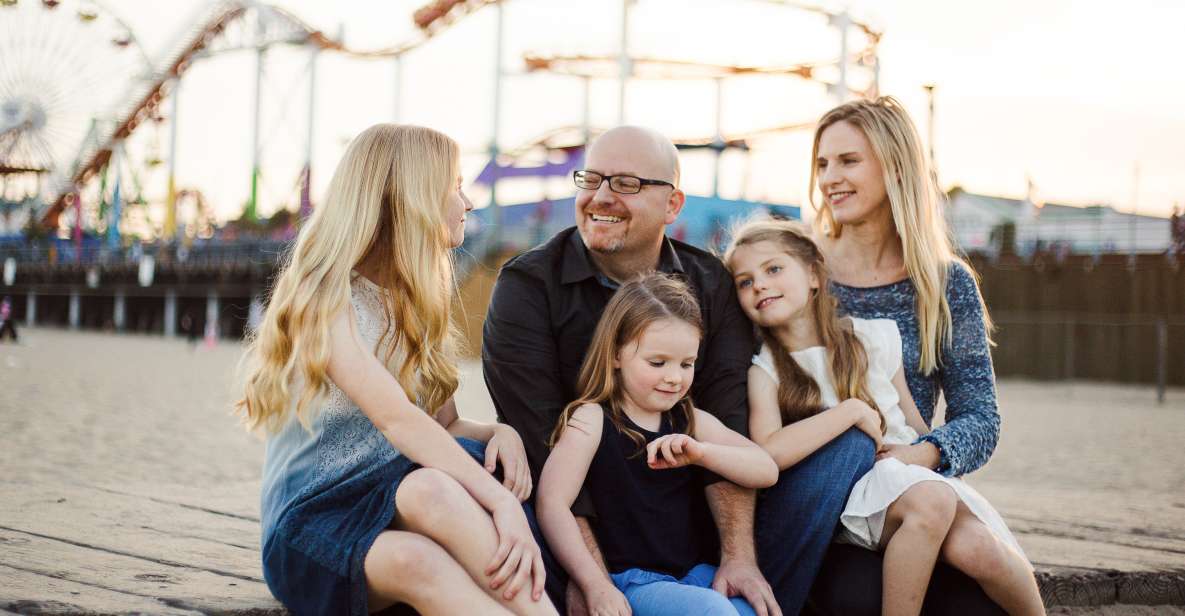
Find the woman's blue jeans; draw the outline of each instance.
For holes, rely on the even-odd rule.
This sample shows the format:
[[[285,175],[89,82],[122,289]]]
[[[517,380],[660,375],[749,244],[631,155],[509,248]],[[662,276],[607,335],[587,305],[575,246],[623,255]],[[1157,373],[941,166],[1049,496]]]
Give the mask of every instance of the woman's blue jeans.
[[[609,574],[615,585],[626,597],[635,616],[755,616],[755,611],[743,597],[728,598],[711,588],[717,567],[707,564],[700,564],[693,568],[680,580],[672,576],[640,569],[630,569],[617,574]]]

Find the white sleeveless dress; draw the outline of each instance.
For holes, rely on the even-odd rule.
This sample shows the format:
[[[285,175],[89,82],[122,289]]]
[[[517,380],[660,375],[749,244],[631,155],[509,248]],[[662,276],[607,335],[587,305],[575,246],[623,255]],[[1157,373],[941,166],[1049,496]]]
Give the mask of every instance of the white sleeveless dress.
[[[876,462],[873,468],[855,484],[840,519],[841,526],[837,541],[849,543],[872,550],[878,550],[888,507],[910,487],[924,481],[938,481],[949,485],[973,514],[988,527],[997,538],[1023,556],[1023,551],[1001,516],[986,499],[961,479],[944,476],[920,465],[907,465],[893,457]],[[897,390],[891,380],[902,365],[902,345],[896,322],[890,319],[867,319],[851,318],[854,331],[865,347],[869,360],[867,387],[885,419],[886,430],[883,440],[885,444],[910,445],[917,441],[918,433],[906,424]],[[812,347],[789,354],[818,383],[824,408],[832,408],[840,403],[831,379],[826,348]],[[766,345],[751,361],[766,372],[777,384],[778,378],[770,349]]]

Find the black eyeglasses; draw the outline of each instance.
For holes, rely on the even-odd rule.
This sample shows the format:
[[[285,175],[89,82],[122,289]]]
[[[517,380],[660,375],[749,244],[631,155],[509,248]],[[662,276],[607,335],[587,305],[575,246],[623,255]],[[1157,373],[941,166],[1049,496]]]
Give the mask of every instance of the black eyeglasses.
[[[573,174],[574,183],[579,188],[587,190],[597,190],[604,181],[608,180],[610,190],[620,194],[638,194],[645,185],[664,185],[674,188],[673,183],[665,181],[641,178],[630,175],[616,175],[606,176],[591,170],[576,170]]]

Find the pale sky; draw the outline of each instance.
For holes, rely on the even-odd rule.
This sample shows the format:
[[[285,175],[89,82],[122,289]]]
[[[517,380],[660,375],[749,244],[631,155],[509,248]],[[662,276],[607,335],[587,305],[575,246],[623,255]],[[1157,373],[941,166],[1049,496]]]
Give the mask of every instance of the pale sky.
[[[881,93],[896,95],[907,105],[925,139],[927,114],[923,83],[936,84],[935,147],[941,184],[991,194],[1023,198],[1028,175],[1044,201],[1076,204],[1107,203],[1125,211],[1168,216],[1175,202],[1185,204],[1185,87],[1175,44],[1185,24],[1185,2],[1149,0],[1131,2],[868,0],[848,3],[852,14],[880,28]],[[707,61],[778,65],[836,57],[839,36],[816,15],[755,0],[638,0],[632,12],[630,46],[637,54]],[[521,74],[523,51],[616,54],[620,38],[621,0],[512,0],[505,4],[506,78],[503,83],[502,148],[514,147],[557,126],[580,124],[583,105],[580,82],[572,77]],[[201,188],[222,219],[233,216],[249,194],[254,52],[234,52],[200,61],[184,77],[180,101],[177,185]],[[484,8],[404,58],[400,121],[432,126],[455,137],[466,151],[466,175],[478,173],[492,132],[494,9]],[[314,153],[314,199],[321,195],[347,140],[370,124],[394,120],[394,61],[357,61],[324,52],[318,61]],[[279,47],[269,52],[264,78],[262,215],[282,203],[295,204],[295,185],[306,147],[308,50]],[[725,160],[722,195],[804,204],[811,132],[758,138],[747,162],[739,153]],[[726,83],[722,124],[726,133],[814,120],[836,102],[818,85],[785,78],[762,77]],[[283,0],[277,3],[333,36],[342,28],[349,47],[372,48],[394,44],[411,35],[411,12],[425,0]],[[710,81],[632,82],[627,94],[626,122],[649,125],[675,137],[710,136],[715,126],[715,91]],[[203,3],[193,1],[109,0],[105,3],[130,23],[154,59],[159,57]],[[611,126],[617,116],[617,82],[594,80],[590,113],[595,126]],[[704,154],[684,155],[686,190],[701,195],[710,191],[711,160]],[[144,177],[149,200],[164,194],[163,171]],[[168,152],[168,124],[156,134],[140,137],[141,144],[156,140]],[[509,190],[513,195],[537,196],[533,186]],[[569,191],[561,182],[553,193]]]

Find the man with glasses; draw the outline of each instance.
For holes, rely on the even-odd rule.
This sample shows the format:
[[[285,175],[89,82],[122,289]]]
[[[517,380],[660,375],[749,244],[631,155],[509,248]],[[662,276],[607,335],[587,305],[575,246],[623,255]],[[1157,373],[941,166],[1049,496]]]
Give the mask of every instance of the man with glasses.
[[[638,127],[618,127],[601,135],[587,151],[584,169],[574,172],[576,227],[564,230],[542,245],[511,259],[500,272],[484,327],[482,356],[486,382],[501,420],[515,427],[523,438],[536,483],[549,451],[547,441],[564,406],[577,397],[577,375],[599,317],[618,285],[644,272],[656,270],[680,276],[696,291],[706,323],[691,393],[698,407],[714,413],[730,428],[747,435],[747,373],[755,343],[750,325],[737,304],[731,278],[717,258],[700,249],[665,237],[665,227],[675,221],[684,204],[684,193],[678,188],[680,168],[676,149],[667,137]],[[731,595],[743,595],[760,614],[780,614],[769,585],[757,570],[752,528],[755,494],[722,480],[707,487],[708,499],[722,539],[721,563],[714,588]],[[574,583],[565,589],[567,575],[558,565],[549,568],[549,591],[558,605],[569,604],[569,613],[583,613],[584,601]],[[587,518],[596,516],[584,495],[572,507],[586,542],[595,556],[600,554]]]

